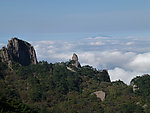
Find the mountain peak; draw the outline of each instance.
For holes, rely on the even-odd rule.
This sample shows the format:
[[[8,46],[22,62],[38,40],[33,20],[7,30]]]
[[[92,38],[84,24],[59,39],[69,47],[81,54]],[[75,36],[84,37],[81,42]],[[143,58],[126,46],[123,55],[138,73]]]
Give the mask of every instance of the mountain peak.
[[[0,54],[1,60],[2,62],[6,62],[10,65],[14,62],[16,62],[22,65],[22,66],[26,66],[32,64],[37,64],[37,60],[35,51],[33,47],[32,45],[31,47],[31,44],[25,41],[19,39],[15,37],[13,39],[12,37],[10,41],[9,39],[6,49],[4,46],[0,51],[1,51]]]
[[[74,53],[72,57],[72,59],[74,62],[74,64],[73,65],[78,68],[82,67],[81,66],[78,60],[78,56]]]
[[[72,57],[72,60],[77,61],[78,61],[78,56],[74,53]]]

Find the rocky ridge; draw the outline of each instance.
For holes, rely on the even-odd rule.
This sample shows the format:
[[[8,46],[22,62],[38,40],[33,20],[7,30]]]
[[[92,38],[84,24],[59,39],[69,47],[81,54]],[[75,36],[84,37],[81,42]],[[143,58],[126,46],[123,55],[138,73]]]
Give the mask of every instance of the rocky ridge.
[[[7,62],[10,67],[14,62],[16,62],[20,64],[20,65],[25,66],[32,64],[37,64],[36,52],[35,51],[33,47],[32,45],[31,47],[31,44],[25,41],[21,40],[17,38],[12,38],[12,39],[8,41],[7,47],[2,47],[2,49],[0,51],[0,61],[3,62]]]

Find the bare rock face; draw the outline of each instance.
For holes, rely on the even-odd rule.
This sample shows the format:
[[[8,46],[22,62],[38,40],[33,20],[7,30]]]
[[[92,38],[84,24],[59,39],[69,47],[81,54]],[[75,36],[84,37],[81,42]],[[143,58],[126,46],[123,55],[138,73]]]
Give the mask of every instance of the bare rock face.
[[[74,53],[72,57],[72,59],[74,62],[74,64],[73,65],[78,68],[81,68],[81,66],[78,60],[78,56]]]
[[[37,64],[37,60],[35,51],[32,45],[27,42],[24,41],[17,38],[12,38],[12,39],[8,41],[7,47],[3,47],[0,51],[0,55],[2,63],[3,62],[7,62],[9,64],[13,64],[11,63],[16,62],[22,65],[22,66],[26,66],[32,64]]]
[[[78,56],[74,53],[72,57],[72,60],[77,61],[78,61]]]
[[[4,47],[1,49],[1,61],[4,62],[9,60],[9,57],[7,49]]]
[[[100,98],[102,102],[103,101],[105,100],[105,92],[101,91],[98,91],[93,93],[98,97],[96,98]]]

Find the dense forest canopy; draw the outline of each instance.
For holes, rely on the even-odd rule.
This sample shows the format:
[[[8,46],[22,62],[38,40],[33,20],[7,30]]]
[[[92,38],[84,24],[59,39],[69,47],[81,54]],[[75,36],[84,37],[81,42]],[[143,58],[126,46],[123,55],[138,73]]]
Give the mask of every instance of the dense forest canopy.
[[[33,112],[45,113],[56,112],[63,113],[61,112],[68,113],[76,113],[74,112],[83,113],[89,113],[93,112],[98,113],[111,113],[109,112],[117,113],[115,112],[121,113],[136,112],[134,113],[150,112],[150,101],[149,99],[150,95],[149,90],[150,76],[148,75],[139,76],[131,80],[132,85],[127,85],[121,80],[111,82],[107,71],[105,70],[100,71],[95,69],[90,66],[84,66],[80,68],[75,68],[77,67],[71,65],[72,61],[65,62],[52,64],[45,61],[40,61],[38,64],[34,65],[25,66],[21,66],[17,64],[13,65],[13,69],[10,69],[6,63],[0,63],[0,112],[20,112],[24,113],[25,112],[29,113]],[[94,94],[92,94],[96,91],[102,91],[106,93],[105,101],[103,101]],[[133,93],[133,83],[136,84],[139,89]],[[73,70],[66,69],[69,65]]]

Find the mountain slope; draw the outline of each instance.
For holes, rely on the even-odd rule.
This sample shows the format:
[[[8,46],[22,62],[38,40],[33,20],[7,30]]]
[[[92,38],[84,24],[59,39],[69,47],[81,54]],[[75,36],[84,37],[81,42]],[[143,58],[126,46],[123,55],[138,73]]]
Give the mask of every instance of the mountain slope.
[[[8,62],[0,62],[0,112],[5,113],[5,112],[36,113],[97,113],[145,113],[150,113],[150,99],[149,101],[150,95],[149,91],[150,81],[150,75],[145,75],[134,78],[131,82],[131,85],[127,85],[122,81],[118,80],[111,83],[109,73],[105,70],[98,70],[89,65],[83,66],[75,65],[77,61],[79,63],[76,54],[76,59],[74,56],[71,61],[52,64],[45,61],[41,61],[36,63],[37,64],[31,63],[30,65],[24,66],[19,64],[13,60],[13,64],[10,68]],[[95,92],[103,93],[103,99],[99,96],[97,96]],[[137,85],[137,89],[133,90],[133,85]]]

